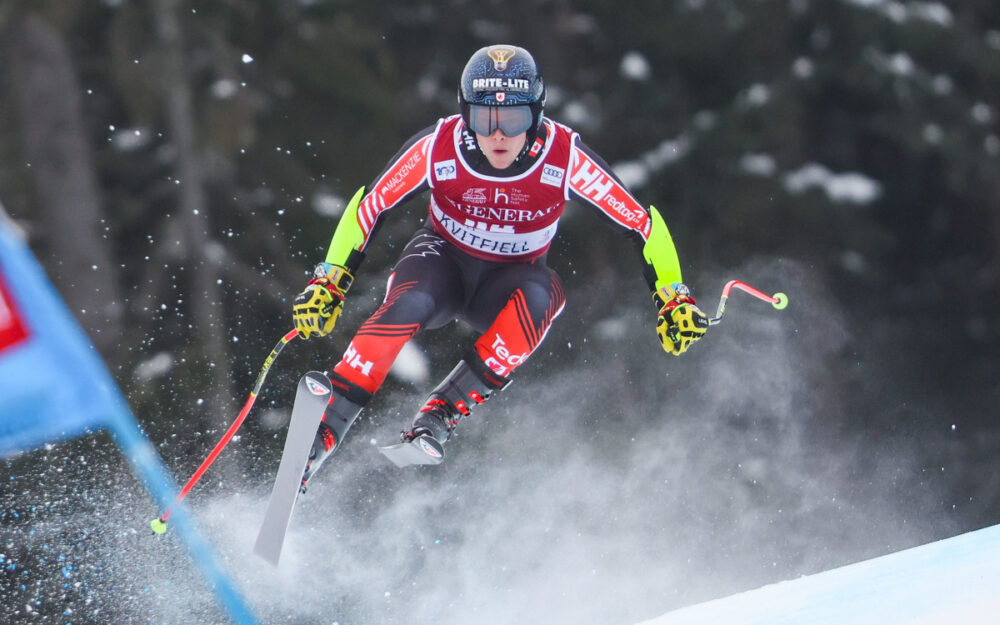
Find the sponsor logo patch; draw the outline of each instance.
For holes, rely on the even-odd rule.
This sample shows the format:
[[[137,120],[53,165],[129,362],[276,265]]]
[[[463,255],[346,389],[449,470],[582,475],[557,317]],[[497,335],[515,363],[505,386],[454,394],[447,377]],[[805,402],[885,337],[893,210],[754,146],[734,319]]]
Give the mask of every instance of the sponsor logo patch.
[[[418,439],[421,449],[428,455],[436,458],[440,458],[441,456],[440,452],[430,443],[421,437],[420,439]]]
[[[505,341],[499,334],[495,334],[495,340],[491,346],[491,349],[494,355],[486,358],[485,363],[491,370],[500,375],[506,375],[515,368],[526,360],[529,355],[527,352],[518,354],[513,353],[509,350]]]
[[[388,178],[384,180],[380,190],[383,195],[390,192],[402,184],[407,177],[420,163],[423,159],[421,153],[413,152],[406,161],[399,165]]]
[[[489,197],[485,194],[486,188],[470,188],[463,193],[462,198],[463,202],[478,204],[486,203]]]
[[[433,168],[435,174],[435,178],[440,181],[457,179],[457,168],[455,159],[446,160],[434,163]]]
[[[311,378],[307,377],[306,380],[306,384],[310,392],[315,395],[320,396],[329,394],[330,390],[326,387],[320,383],[316,381]]]
[[[352,368],[361,372],[366,376],[370,376],[374,365],[374,362],[363,359],[352,342],[348,347],[342,360]]]
[[[494,69],[498,71],[503,71],[505,70],[510,59],[516,54],[516,50],[504,47],[494,47],[487,51],[487,53],[494,62]]]
[[[553,186],[560,187],[562,186],[565,175],[565,169],[551,165],[545,164],[543,168],[540,180],[541,183]]]
[[[496,91],[501,93],[510,92],[522,92],[526,93],[530,91],[530,81],[526,79],[512,78],[479,78],[473,80],[472,84],[475,91]]]

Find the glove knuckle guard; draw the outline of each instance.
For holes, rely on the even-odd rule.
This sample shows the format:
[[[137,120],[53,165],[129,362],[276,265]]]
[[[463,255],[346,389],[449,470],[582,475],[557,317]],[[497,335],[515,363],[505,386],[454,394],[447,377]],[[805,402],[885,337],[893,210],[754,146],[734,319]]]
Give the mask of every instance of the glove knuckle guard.
[[[697,307],[686,286],[679,284],[664,288],[653,294],[654,300],[660,307],[657,323],[657,334],[664,350],[674,355],[682,355],[696,341],[704,335],[710,325],[707,316]]]
[[[293,320],[296,328],[303,339],[308,339],[313,334],[321,337],[331,333],[342,309],[344,293],[337,285],[332,283],[327,278],[320,278],[312,282],[295,298],[293,306]]]

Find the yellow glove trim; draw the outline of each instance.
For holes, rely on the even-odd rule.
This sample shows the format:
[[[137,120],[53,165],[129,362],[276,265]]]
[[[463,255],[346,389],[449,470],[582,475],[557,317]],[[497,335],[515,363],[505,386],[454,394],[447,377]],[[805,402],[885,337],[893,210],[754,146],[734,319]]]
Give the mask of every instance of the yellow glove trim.
[[[324,277],[310,283],[300,295],[296,297],[293,307],[293,321],[301,339],[308,339],[314,334],[320,338],[332,332],[343,308],[345,292],[334,282]],[[342,273],[349,278],[350,274],[345,271]],[[337,291],[335,295],[330,289]]]
[[[663,218],[655,207],[651,206],[649,208],[651,227],[649,236],[643,247],[642,253],[645,260],[653,269],[656,276],[654,287],[658,290],[674,283],[683,283],[678,255],[670,233]]]
[[[690,291],[685,285],[678,283],[664,286],[653,293],[654,300],[660,307],[656,329],[659,340],[664,350],[673,355],[678,356],[686,352],[690,345],[704,336],[710,324],[708,318],[696,305],[690,295]]]
[[[667,315],[662,315],[658,318],[656,330],[663,349],[673,355],[678,356],[686,352],[689,347],[706,333],[708,327],[707,318],[696,306],[688,304],[681,304],[669,311],[670,321],[667,320]]]

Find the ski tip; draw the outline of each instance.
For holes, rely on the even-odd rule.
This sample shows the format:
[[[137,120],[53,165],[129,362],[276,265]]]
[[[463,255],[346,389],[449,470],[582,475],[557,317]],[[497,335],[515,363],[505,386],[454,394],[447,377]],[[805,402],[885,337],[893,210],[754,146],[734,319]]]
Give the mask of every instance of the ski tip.
[[[317,396],[329,396],[332,391],[332,386],[328,377],[323,373],[316,371],[309,371],[301,377],[301,382],[310,393]]]

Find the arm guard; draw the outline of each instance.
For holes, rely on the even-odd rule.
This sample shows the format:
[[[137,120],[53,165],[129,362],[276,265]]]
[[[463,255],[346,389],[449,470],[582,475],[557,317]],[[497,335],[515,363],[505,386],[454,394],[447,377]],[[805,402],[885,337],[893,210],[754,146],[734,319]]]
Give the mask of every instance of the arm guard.
[[[364,254],[361,249],[365,242],[365,236],[358,222],[357,214],[360,203],[365,194],[365,187],[361,187],[350,200],[339,222],[334,234],[324,262],[337,266],[346,268],[350,274],[354,274],[364,258]]]
[[[647,279],[654,291],[683,281],[678,256],[670,233],[661,215],[656,208],[650,205],[649,210],[651,227],[649,235],[642,249],[643,258],[647,264]]]

